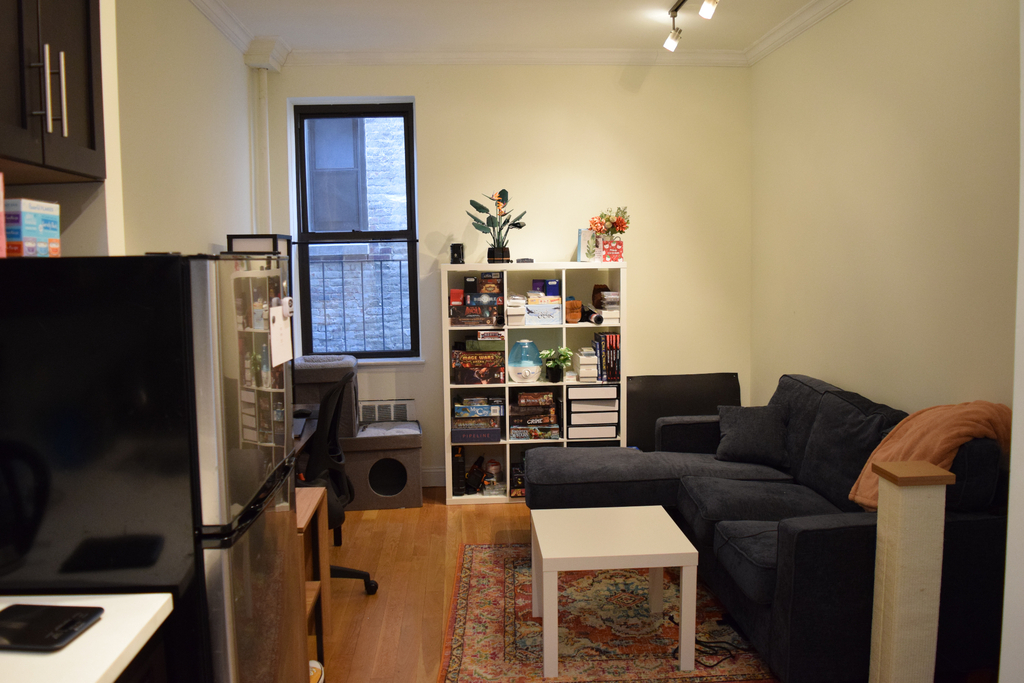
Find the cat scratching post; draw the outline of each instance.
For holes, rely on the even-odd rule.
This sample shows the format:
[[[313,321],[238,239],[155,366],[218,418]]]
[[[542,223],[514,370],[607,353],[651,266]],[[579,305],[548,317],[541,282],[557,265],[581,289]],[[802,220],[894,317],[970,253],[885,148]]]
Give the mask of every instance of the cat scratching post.
[[[934,675],[939,609],[945,509],[945,486],[955,483],[955,475],[930,463],[913,461],[876,463],[871,467],[879,477],[877,536],[870,671],[869,683],[932,683]]]

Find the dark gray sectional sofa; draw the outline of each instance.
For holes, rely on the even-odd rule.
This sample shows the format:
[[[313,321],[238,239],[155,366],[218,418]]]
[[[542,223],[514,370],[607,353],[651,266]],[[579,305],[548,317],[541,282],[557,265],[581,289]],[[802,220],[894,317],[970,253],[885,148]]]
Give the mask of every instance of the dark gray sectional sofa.
[[[700,554],[699,575],[784,683],[864,682],[868,676],[874,573],[876,516],[846,498],[873,448],[907,414],[816,379],[799,375],[784,375],[767,407],[752,409],[722,408],[717,416],[659,419],[655,453],[618,448],[534,448],[525,454],[526,503],[531,509],[659,504],[665,506]],[[998,667],[1006,524],[1005,473],[1000,473],[1001,449],[993,439],[974,439],[960,448],[951,468],[958,481],[947,489],[946,519],[937,672],[961,672]]]

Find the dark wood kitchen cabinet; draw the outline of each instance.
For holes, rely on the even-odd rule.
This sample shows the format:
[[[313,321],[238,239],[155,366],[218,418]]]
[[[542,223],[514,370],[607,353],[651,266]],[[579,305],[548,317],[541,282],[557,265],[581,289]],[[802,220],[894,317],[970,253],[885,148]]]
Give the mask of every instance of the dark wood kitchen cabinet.
[[[7,184],[70,182],[104,179],[105,169],[100,50],[99,0],[0,0],[0,168]]]

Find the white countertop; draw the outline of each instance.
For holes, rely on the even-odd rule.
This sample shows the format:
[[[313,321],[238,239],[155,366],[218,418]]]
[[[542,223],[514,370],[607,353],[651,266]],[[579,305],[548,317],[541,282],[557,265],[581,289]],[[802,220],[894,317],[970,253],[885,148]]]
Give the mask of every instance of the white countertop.
[[[172,612],[173,601],[170,593],[150,593],[144,594],[103,595],[0,596],[0,610],[12,604],[46,604],[103,607],[104,612],[100,620],[59,651],[49,653],[0,651],[0,669],[4,683],[36,683],[40,681],[60,681],[64,683],[113,683]]]

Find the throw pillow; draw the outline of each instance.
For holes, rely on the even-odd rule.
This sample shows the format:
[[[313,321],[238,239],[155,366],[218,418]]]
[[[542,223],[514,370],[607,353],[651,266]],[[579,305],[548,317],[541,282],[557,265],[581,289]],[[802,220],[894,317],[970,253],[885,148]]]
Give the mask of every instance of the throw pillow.
[[[719,406],[721,439],[716,454],[716,459],[723,461],[752,463],[784,468],[788,465],[786,446],[788,416],[784,407],[771,405],[760,407]]]

